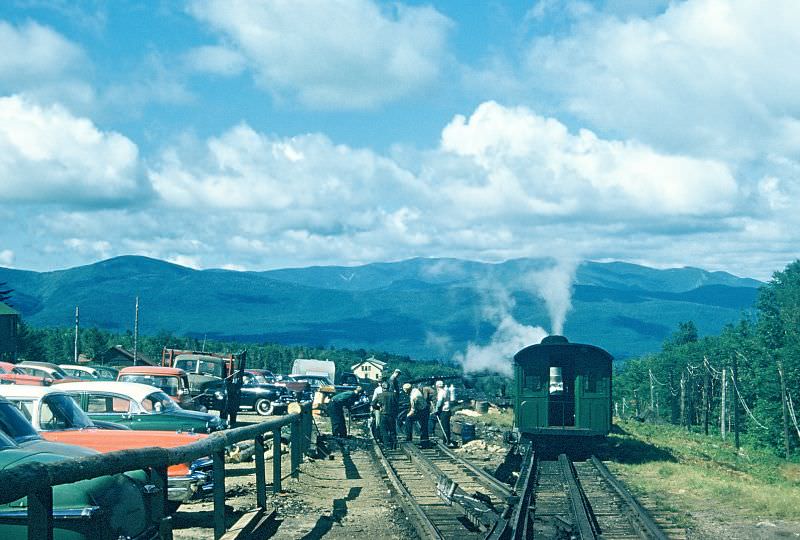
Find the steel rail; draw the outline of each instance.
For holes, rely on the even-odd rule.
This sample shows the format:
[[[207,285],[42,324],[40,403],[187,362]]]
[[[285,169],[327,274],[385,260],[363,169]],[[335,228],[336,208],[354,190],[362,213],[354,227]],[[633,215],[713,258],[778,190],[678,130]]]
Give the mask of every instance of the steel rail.
[[[616,492],[623,500],[634,514],[635,518],[649,538],[660,540],[666,540],[668,538],[643,506],[637,501],[626,487],[611,473],[603,462],[593,455],[590,459],[591,462],[604,479]]]
[[[505,498],[512,496],[512,490],[505,484],[501,482],[494,477],[462,457],[457,455],[453,451],[440,441],[437,444],[437,448],[447,456],[477,476],[480,480]]]
[[[558,459],[564,479],[568,488],[568,494],[571,507],[574,518],[574,525],[577,530],[578,537],[583,540],[591,540],[597,538],[597,526],[587,499],[580,486],[574,466],[565,454],[560,454]]]
[[[375,440],[373,440],[373,448],[382,465],[385,470],[390,481],[395,490],[400,496],[402,504],[409,512],[418,534],[424,539],[441,540],[445,540],[441,533],[422,509],[400,479],[395,469],[386,457],[380,444]]]
[[[536,473],[538,461],[533,445],[528,445],[521,464],[520,472],[511,495],[507,500],[509,505],[495,526],[486,537],[486,540],[518,540],[530,538],[533,531],[529,525],[533,516],[533,511],[531,504],[533,494],[536,483]]]
[[[444,472],[426,456],[412,443],[403,443],[401,448],[417,467],[425,471],[438,480],[437,487],[444,480],[450,480],[451,484],[448,487],[448,493],[444,494],[447,502],[456,506],[474,526],[491,530],[499,517],[498,511],[483,502],[472,497],[468,494]]]

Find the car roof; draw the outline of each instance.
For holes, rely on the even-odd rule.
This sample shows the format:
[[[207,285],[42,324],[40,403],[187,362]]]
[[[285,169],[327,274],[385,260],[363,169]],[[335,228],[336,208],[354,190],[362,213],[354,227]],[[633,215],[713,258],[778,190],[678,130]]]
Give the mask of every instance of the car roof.
[[[74,369],[81,370],[85,370],[90,372],[92,371],[96,371],[94,367],[88,366],[72,364],[60,364],[59,366],[62,368]]]
[[[0,396],[7,398],[34,398],[39,399],[45,395],[52,393],[59,392],[61,389],[57,387],[49,386],[42,386],[26,385],[13,384],[9,385],[0,385]]]
[[[33,361],[23,361],[16,365],[23,367],[27,366],[30,367],[42,368],[55,369],[59,369],[59,366],[57,364],[49,362]]]
[[[183,369],[170,367],[150,366],[131,366],[123,368],[119,371],[119,375],[132,374],[172,375],[185,375],[186,373]]]
[[[68,392],[83,391],[106,391],[126,395],[138,401],[140,401],[153,392],[162,392],[159,388],[149,385],[139,383],[110,381],[84,381],[80,382],[63,383],[56,385],[58,389]]]

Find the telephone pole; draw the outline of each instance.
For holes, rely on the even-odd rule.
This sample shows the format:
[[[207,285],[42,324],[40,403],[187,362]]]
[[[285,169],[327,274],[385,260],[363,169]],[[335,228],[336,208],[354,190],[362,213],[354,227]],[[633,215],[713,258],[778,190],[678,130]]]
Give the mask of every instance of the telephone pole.
[[[134,337],[134,344],[133,365],[137,365],[138,349],[138,337],[139,315],[139,298],[137,295],[135,303],[135,314]]]
[[[78,352],[79,330],[79,308],[80,307],[76,306],[75,311],[75,324],[74,347],[74,354],[73,363],[76,364],[78,363]]]
[[[727,383],[727,369],[723,367],[722,371],[721,388],[721,403],[720,422],[721,438],[725,441],[726,435],[726,405]]]

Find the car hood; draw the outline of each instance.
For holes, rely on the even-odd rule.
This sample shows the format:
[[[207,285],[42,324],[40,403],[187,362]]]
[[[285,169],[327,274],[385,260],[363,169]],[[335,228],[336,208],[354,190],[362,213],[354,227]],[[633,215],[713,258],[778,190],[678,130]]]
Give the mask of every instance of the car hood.
[[[172,448],[193,443],[206,438],[207,434],[193,433],[181,433],[166,431],[132,430],[122,430],[118,431],[93,429],[50,431],[41,433],[42,437],[49,441],[82,446],[103,453],[124,449],[154,447]]]
[[[80,457],[97,454],[98,451],[84,445],[77,445],[69,441],[35,439],[18,443],[20,447],[25,449],[55,454],[68,457]]]

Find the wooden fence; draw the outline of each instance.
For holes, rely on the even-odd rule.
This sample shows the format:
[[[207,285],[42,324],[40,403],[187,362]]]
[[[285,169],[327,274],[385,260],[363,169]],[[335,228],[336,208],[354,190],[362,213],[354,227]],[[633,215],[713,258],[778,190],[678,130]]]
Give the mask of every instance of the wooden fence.
[[[273,492],[278,493],[282,490],[281,455],[281,427],[291,426],[290,443],[291,475],[297,479],[303,455],[310,445],[311,429],[310,403],[292,404],[290,414],[253,425],[213,433],[203,440],[184,446],[168,449],[152,447],[148,448],[117,451],[51,463],[27,463],[0,471],[0,505],[28,496],[28,540],[53,540],[53,486],[71,483],[107,475],[136,470],[145,470],[156,489],[155,502],[150,510],[153,521],[158,524],[161,538],[168,539],[172,537],[171,519],[167,514],[167,468],[172,465],[191,462],[196,459],[211,456],[213,464],[214,539],[220,539],[226,532],[225,515],[225,449],[240,442],[253,440],[255,445],[256,501],[260,509],[266,509],[265,436],[270,432],[272,437]]]

